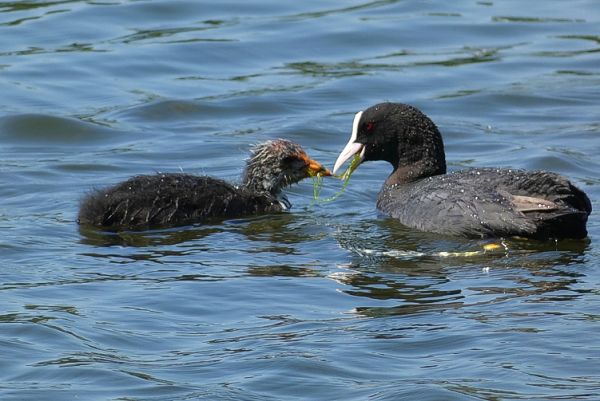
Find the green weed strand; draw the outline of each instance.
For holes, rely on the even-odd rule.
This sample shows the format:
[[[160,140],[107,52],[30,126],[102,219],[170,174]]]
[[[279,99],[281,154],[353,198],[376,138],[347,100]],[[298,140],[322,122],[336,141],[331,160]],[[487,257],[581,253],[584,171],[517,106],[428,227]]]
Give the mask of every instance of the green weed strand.
[[[344,181],[341,188],[338,192],[331,196],[326,198],[321,199],[320,194],[322,189],[323,175],[317,174],[311,178],[313,178],[313,201],[311,202],[311,206],[315,203],[325,203],[333,201],[339,197],[345,190],[349,182],[351,176],[354,171],[358,166],[360,162],[360,155],[355,155],[350,164],[347,170],[341,175],[334,176]]]

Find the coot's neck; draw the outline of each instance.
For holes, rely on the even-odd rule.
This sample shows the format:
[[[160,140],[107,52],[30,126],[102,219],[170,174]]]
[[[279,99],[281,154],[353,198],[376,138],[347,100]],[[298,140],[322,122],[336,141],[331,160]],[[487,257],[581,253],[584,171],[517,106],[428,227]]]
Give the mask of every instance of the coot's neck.
[[[425,178],[446,173],[446,166],[444,146],[441,134],[433,122],[422,114],[418,120],[418,124],[405,124],[401,130],[397,132],[396,141],[397,151],[393,153],[393,157],[386,159],[393,165],[394,169],[390,176],[386,180],[385,185],[394,185],[412,182]]]
[[[394,170],[388,177],[385,182],[385,185],[389,186],[408,183],[420,180],[428,177],[447,173],[446,172],[446,167],[445,160],[432,162],[431,160],[420,160],[422,161],[415,162],[410,165],[396,165]]]

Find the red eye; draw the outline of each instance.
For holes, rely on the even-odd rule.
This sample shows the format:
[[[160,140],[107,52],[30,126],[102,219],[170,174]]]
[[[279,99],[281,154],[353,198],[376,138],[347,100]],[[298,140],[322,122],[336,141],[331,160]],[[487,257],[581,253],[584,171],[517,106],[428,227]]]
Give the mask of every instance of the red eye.
[[[366,129],[367,131],[371,131],[374,127],[374,122],[370,121],[366,123]]]

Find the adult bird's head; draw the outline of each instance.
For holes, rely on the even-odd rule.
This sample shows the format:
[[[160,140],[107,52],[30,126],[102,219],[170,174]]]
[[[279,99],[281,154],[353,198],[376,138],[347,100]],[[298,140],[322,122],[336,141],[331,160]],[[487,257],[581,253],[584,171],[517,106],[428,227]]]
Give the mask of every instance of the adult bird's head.
[[[360,162],[372,160],[385,160],[392,164],[394,170],[387,183],[390,184],[413,181],[430,175],[444,174],[446,170],[444,148],[441,135],[433,122],[419,110],[409,105],[397,103],[380,103],[359,112],[354,117],[350,139],[336,160],[333,171],[335,174],[344,163],[355,155],[359,156]]]

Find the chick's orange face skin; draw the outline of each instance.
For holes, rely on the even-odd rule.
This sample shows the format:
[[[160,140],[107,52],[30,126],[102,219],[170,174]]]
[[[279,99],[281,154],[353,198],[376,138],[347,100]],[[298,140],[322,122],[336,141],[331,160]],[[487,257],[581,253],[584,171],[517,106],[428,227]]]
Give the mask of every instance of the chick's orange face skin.
[[[307,167],[308,173],[310,177],[318,175],[323,176],[331,176],[332,174],[330,170],[324,167],[317,161],[308,157],[305,152],[298,155],[300,159],[304,161]]]

